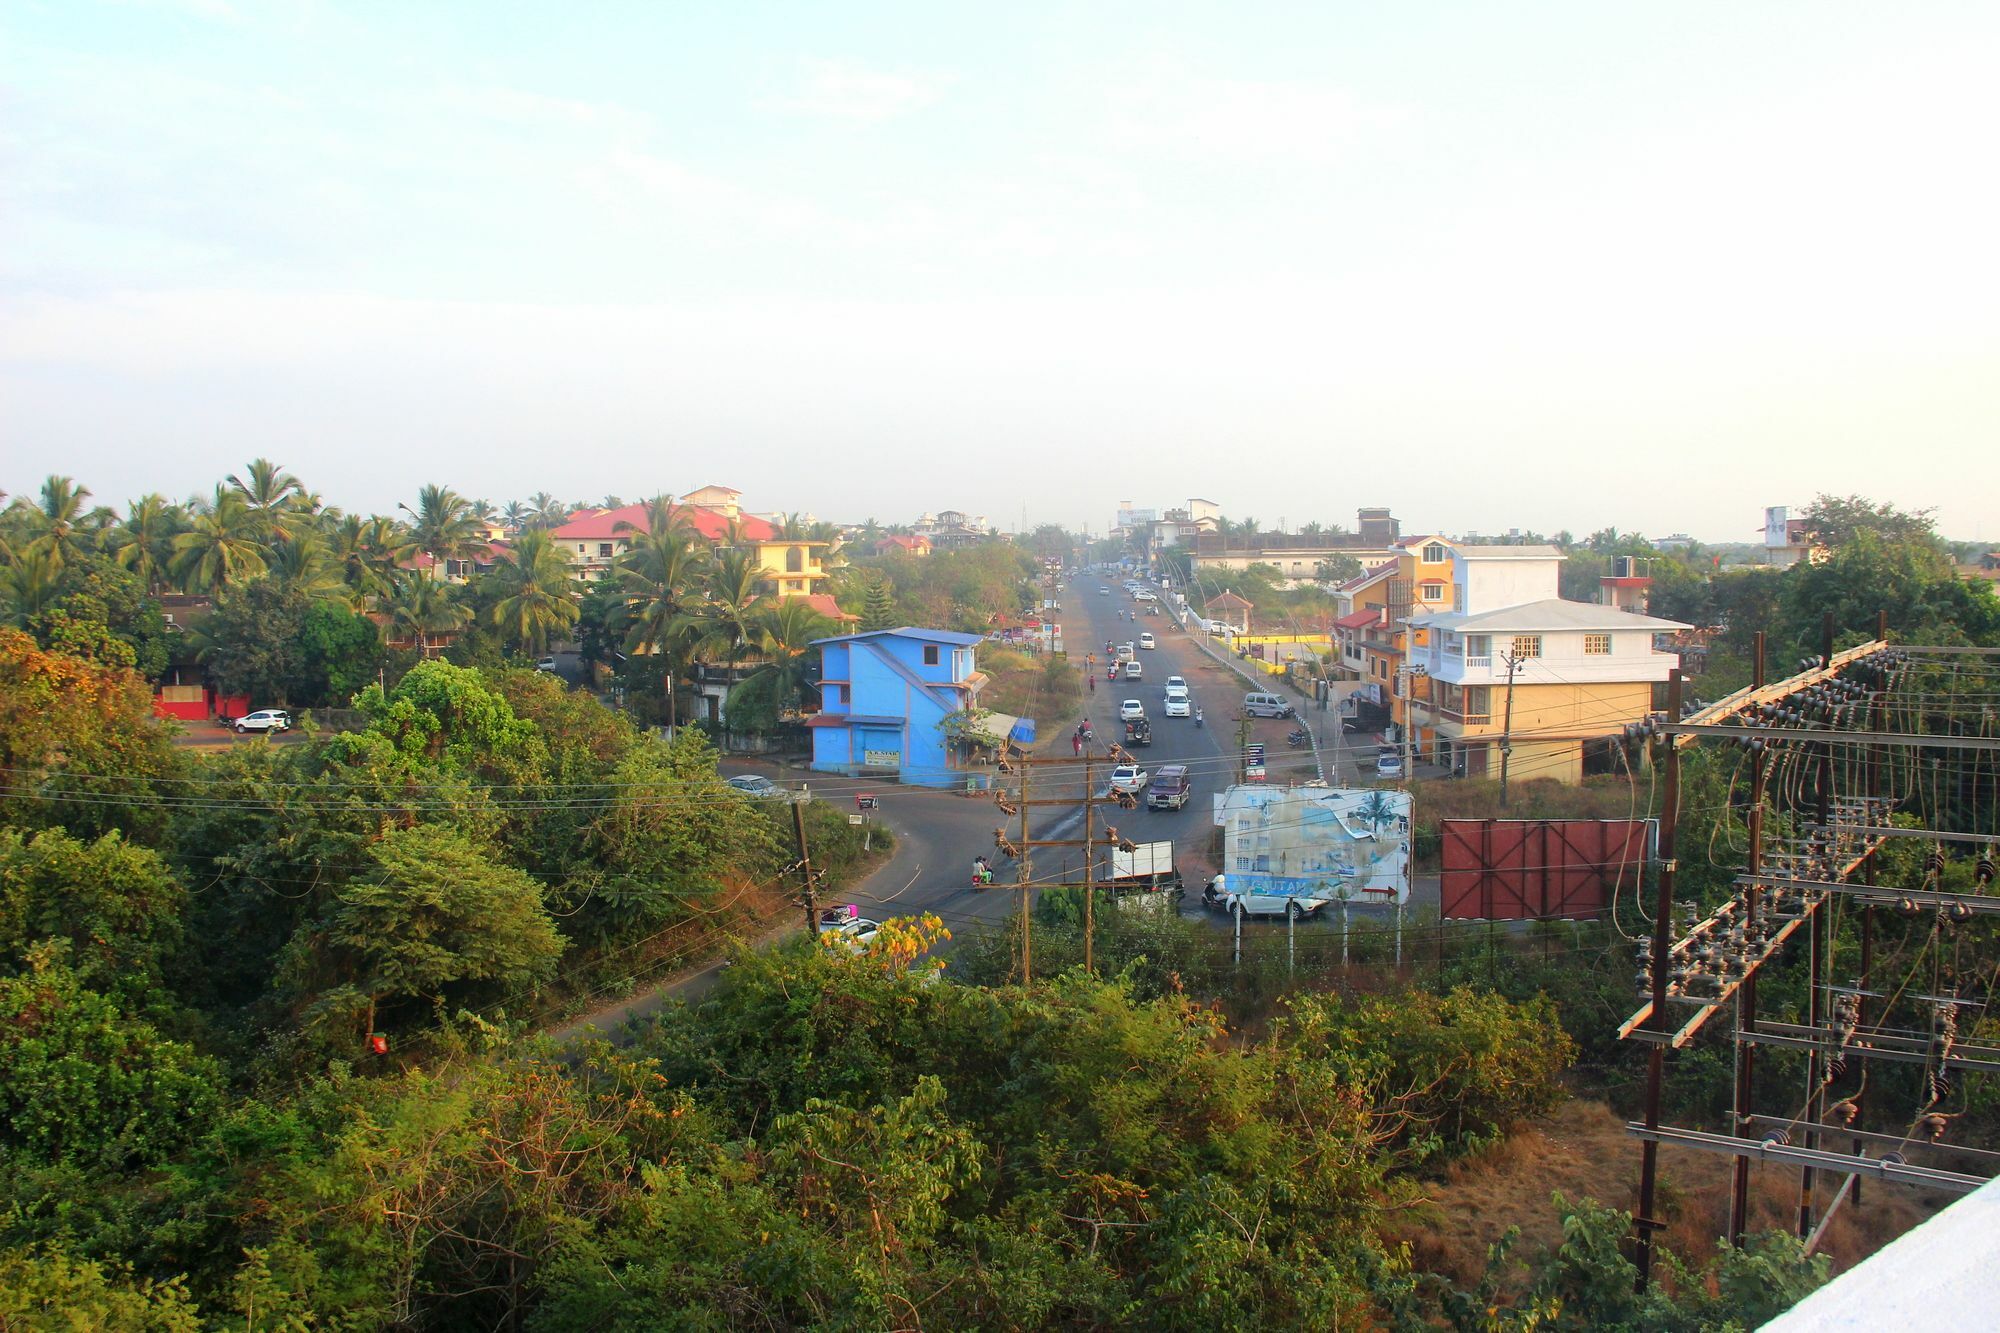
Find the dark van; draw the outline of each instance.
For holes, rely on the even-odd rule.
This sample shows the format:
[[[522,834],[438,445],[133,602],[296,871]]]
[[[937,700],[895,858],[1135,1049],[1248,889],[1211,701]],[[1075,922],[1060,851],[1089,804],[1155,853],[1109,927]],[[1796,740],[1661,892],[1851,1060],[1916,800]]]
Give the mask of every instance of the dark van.
[[[1165,765],[1157,770],[1146,794],[1146,804],[1149,809],[1183,809],[1191,797],[1191,783],[1187,765]]]

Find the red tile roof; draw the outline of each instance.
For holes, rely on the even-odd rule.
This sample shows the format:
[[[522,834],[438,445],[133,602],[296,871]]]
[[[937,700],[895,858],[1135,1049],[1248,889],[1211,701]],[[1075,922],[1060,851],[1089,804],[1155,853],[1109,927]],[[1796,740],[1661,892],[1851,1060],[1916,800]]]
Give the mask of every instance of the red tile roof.
[[[1338,618],[1335,623],[1339,628],[1350,629],[1362,628],[1377,623],[1380,618],[1379,609],[1371,608]]]
[[[647,531],[646,504],[632,504],[615,509],[587,509],[577,511],[567,523],[553,530],[552,537],[557,540],[607,540],[638,535]],[[695,506],[684,506],[681,511],[695,530],[711,543],[721,541],[729,527],[729,520],[718,511]],[[775,539],[778,531],[769,521],[749,515],[741,515],[737,523],[748,540],[763,541]]]
[[[859,617],[841,610],[836,600],[831,594],[821,593],[807,594],[804,600],[809,606],[829,618],[838,622],[858,622]]]

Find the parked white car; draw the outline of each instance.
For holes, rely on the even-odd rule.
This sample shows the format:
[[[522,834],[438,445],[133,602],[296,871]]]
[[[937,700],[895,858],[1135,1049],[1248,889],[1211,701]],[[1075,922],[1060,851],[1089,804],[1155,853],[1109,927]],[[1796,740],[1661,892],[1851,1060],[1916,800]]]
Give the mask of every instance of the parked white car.
[[[1146,712],[1143,702],[1138,699],[1126,699],[1120,702],[1119,711],[1119,717],[1121,721],[1134,721],[1146,719]]]
[[[1140,633],[1138,641],[1138,648],[1144,650],[1152,650],[1157,648],[1156,637],[1151,633]]]
[[[292,719],[287,711],[275,709],[253,711],[235,720],[234,728],[240,735],[252,732],[281,733],[292,728]]]
[[[1137,794],[1145,788],[1150,778],[1150,773],[1135,764],[1121,764],[1113,768],[1110,777],[1110,786],[1113,791],[1122,791]]]
[[[1378,753],[1376,764],[1376,777],[1384,779],[1400,779],[1405,775],[1400,754],[1394,749],[1385,748]]]

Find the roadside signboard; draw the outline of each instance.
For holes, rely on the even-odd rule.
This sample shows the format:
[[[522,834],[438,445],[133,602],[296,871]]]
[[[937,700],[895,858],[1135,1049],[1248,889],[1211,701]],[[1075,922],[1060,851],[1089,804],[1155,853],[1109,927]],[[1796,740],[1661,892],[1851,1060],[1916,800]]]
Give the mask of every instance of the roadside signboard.
[[[1253,782],[1263,782],[1266,778],[1266,768],[1260,763],[1246,766],[1245,774],[1246,780]]]
[[[864,822],[864,816],[858,813],[850,813],[847,817],[847,822],[851,825],[862,825]]]

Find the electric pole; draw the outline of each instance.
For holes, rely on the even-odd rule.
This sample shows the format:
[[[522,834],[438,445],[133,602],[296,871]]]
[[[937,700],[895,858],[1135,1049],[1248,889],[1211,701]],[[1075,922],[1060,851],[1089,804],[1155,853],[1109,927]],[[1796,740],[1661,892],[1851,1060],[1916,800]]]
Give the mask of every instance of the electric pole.
[[[792,802],[792,810],[798,863],[802,886],[802,898],[809,935],[816,935],[820,926],[816,898],[815,876],[808,850],[803,810],[803,801],[795,795]]]
[[[1515,677],[1522,658],[1511,651],[1502,656],[1507,668],[1501,752],[1499,803],[1502,808],[1506,808],[1508,801],[1509,773],[1512,744],[1512,718]]]
[[[1085,821],[1084,838],[1061,839],[1032,837],[1028,811],[1035,806],[1073,806],[1079,803],[1072,797],[1031,798],[1029,772],[1035,765],[1075,763],[1056,756],[1034,757],[1016,754],[1005,761],[1008,767],[1020,765],[1022,777],[1018,806],[1003,792],[996,792],[996,800],[1004,814],[1019,816],[1018,841],[1008,839],[1004,828],[993,831],[997,849],[1017,859],[1016,891],[1020,894],[1021,972],[1024,987],[1032,979],[1031,851],[1039,847],[1082,848],[1084,868],[1083,884],[1053,884],[1046,887],[1081,887],[1084,893],[1086,970],[1094,966],[1094,851],[1101,842],[1129,851],[1134,846],[1119,836],[1116,829],[1107,827],[1101,836],[1095,831],[1094,808],[1101,804],[1115,804],[1129,809],[1137,807],[1137,798],[1130,792],[1116,791],[1099,798],[1094,789],[1094,756],[1083,761],[1085,788],[1081,802]],[[1114,742],[1107,757],[1113,764],[1134,762],[1131,755]]]

